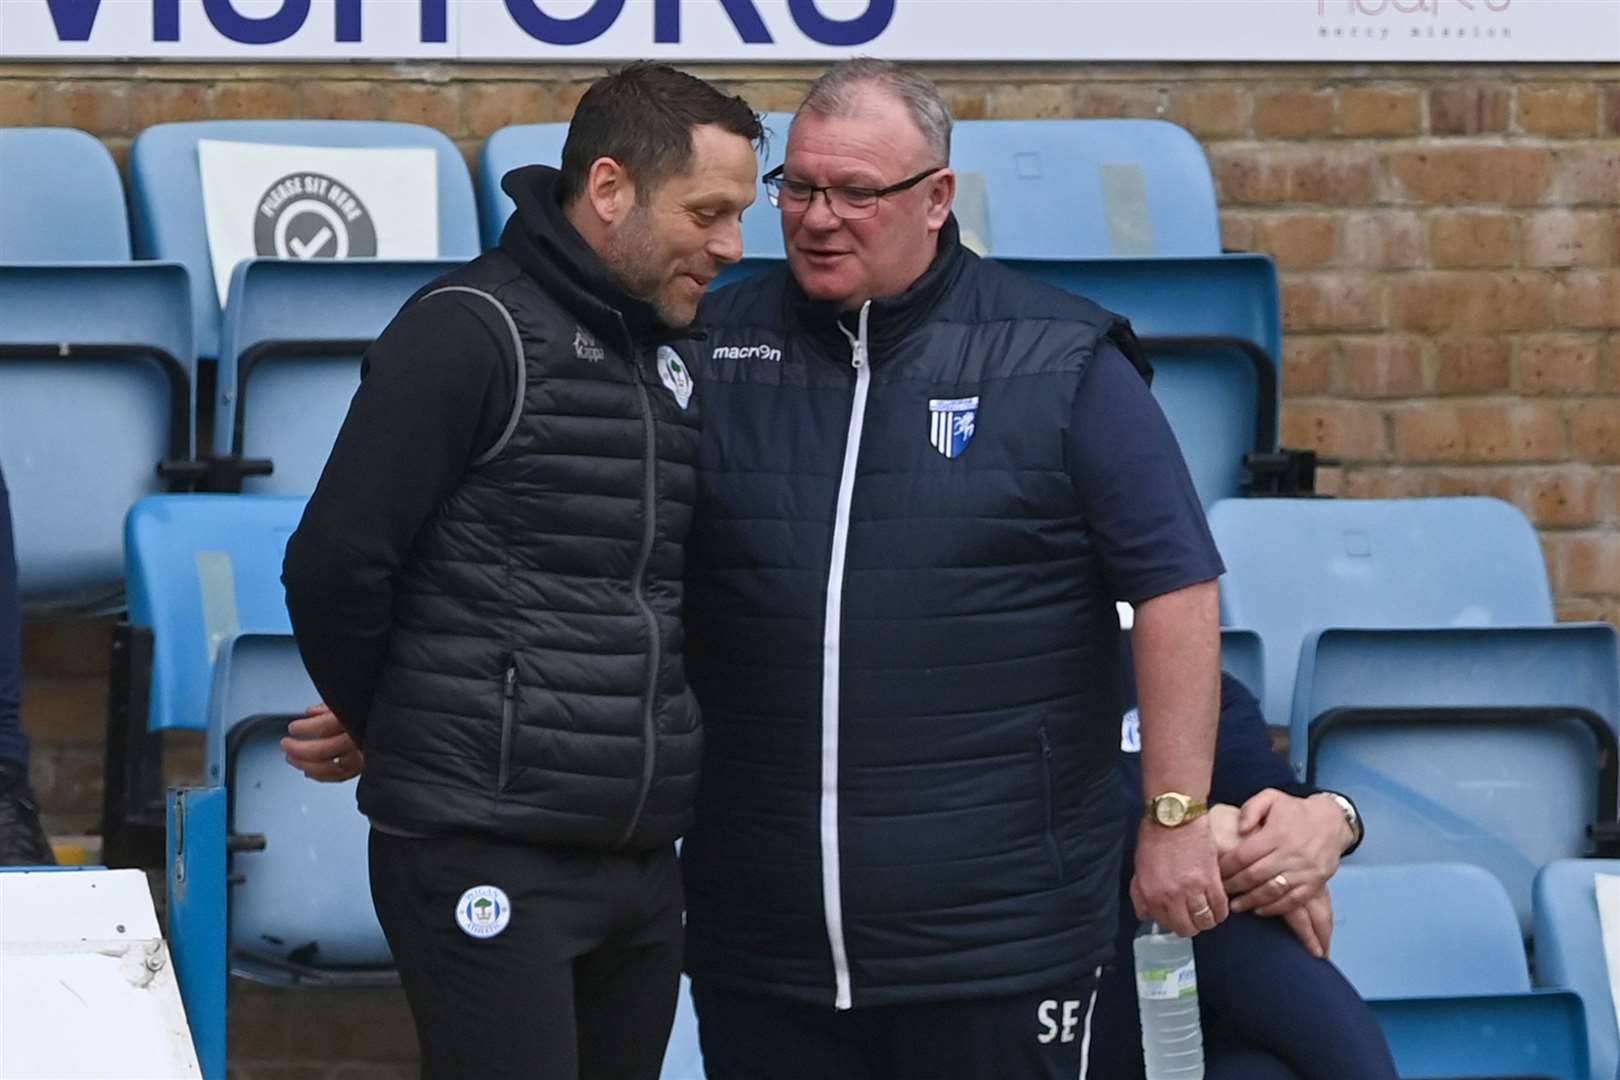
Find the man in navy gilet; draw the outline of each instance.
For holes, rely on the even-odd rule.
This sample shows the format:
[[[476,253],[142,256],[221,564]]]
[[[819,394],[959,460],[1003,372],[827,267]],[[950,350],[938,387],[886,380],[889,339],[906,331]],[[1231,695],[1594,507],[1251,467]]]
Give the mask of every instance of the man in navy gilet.
[[[1218,698],[1217,556],[1178,447],[1146,386],[1146,363],[1124,318],[967,252],[954,221],[949,112],[933,84],[892,64],[864,59],[836,66],[815,83],[795,118],[782,168],[765,177],[782,218],[789,265],[714,295],[699,315],[710,336],[696,354],[705,410],[686,608],[689,674],[705,715],[706,746],[694,825],[683,850],[688,902],[688,961],[711,1080],[932,1080],[1086,1076],[1097,969],[1112,955],[1121,839],[1116,806],[1119,700],[1117,599],[1135,604],[1145,792],[1131,897],[1139,914],[1190,936],[1220,924],[1228,911],[1206,808]]]

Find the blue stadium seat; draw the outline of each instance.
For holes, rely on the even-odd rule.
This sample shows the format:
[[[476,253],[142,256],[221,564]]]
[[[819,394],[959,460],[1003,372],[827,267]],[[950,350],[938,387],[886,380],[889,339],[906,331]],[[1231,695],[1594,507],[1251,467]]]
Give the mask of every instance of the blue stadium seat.
[[[494,247],[515,206],[500,186],[502,178],[513,169],[534,164],[559,166],[569,124],[561,122],[510,126],[492,133],[481,151],[478,174],[478,202],[483,246]],[[755,204],[743,215],[744,251],[751,258],[781,259],[783,253],[779,214],[769,203],[763,186],[759,186]],[[767,113],[762,116],[768,135],[759,173],[761,177],[782,160],[791,113]]]
[[[180,261],[191,271],[198,351],[205,358],[218,358],[224,298],[218,296],[209,253],[197,144],[202,139],[293,146],[364,148],[428,148],[436,153],[439,251],[443,260],[465,261],[478,253],[476,210],[469,175],[460,152],[444,134],[422,125],[366,121],[290,120],[227,120],[160,124],[142,131],[131,148],[130,169],[135,247],[138,257]]]
[[[1376,999],[1455,995],[1523,993],[1531,988],[1528,967],[1519,926],[1511,901],[1499,882],[1486,871],[1468,864],[1439,862],[1393,866],[1344,865],[1329,883],[1336,917],[1331,953],[1334,962],[1365,999]]]
[[[1237,679],[1257,697],[1263,699],[1265,683],[1263,643],[1257,634],[1252,631],[1234,628],[1223,628],[1220,635],[1221,667],[1223,671]]]
[[[131,151],[131,183],[135,206],[135,241],[138,254],[178,260],[190,268],[199,356],[219,360],[214,457],[231,464],[210,474],[207,483],[220,491],[243,488],[261,494],[309,494],[357,379],[358,357],[415,287],[478,254],[477,219],[471,182],[459,150],[443,133],[419,125],[375,122],[287,121],[214,121],[157,125],[138,136]],[[235,268],[222,313],[210,259],[197,145],[203,139],[291,146],[363,148],[426,148],[435,152],[439,258],[428,260],[355,259],[339,271],[325,259],[281,261],[275,269],[261,270],[262,259],[245,260]],[[244,445],[267,457],[275,471],[262,480],[263,465],[244,467],[231,451]],[[252,375],[251,411],[238,407]],[[338,283],[346,292],[322,292]],[[257,350],[244,366],[244,351]]]
[[[1390,1046],[1400,1076],[1407,1077],[1480,1078],[1484,1080],[1606,1080],[1609,1074],[1589,1069],[1586,1028],[1579,996],[1566,991],[1534,991],[1525,993],[1380,1000],[1370,1003]]]
[[[321,261],[305,263],[258,258],[238,265],[233,281],[233,294],[243,299],[226,309],[219,370],[221,388],[215,412],[214,451],[217,456],[271,462],[274,470],[267,475],[244,475],[240,489],[249,494],[307,496],[313,491],[359,383],[361,353],[416,291],[459,264],[445,261]]]
[[[95,137],[75,129],[2,127],[0,131],[0,175],[5,178],[5,197],[0,200],[0,263],[127,262],[131,257],[129,224],[122,183],[110,153]]]
[[[1253,255],[1214,256],[1201,258],[1002,260],[1040,279],[1082,295],[1128,317],[1155,365],[1154,394],[1171,422],[1205,506],[1242,493],[1245,481],[1244,454],[1276,449],[1280,398],[1282,330],[1276,266],[1267,257]]]
[[[1534,928],[1537,985],[1564,988],[1577,992],[1584,1004],[1592,1076],[1600,1080],[1616,1074],[1620,1045],[1596,902],[1594,879],[1595,874],[1620,875],[1620,860],[1562,860],[1543,867],[1534,884]]]
[[[291,635],[242,633],[223,643],[213,674],[208,733],[209,772],[224,774],[231,834],[243,848],[229,854],[228,870],[241,878],[230,893],[230,954],[233,973],[279,983],[391,980],[392,958],[370,901],[368,865],[369,823],[355,805],[356,780],[340,784],[314,783],[288,765],[278,743],[290,721],[317,699]]]
[[[1516,508],[1497,499],[1476,498],[1388,500],[1229,499],[1210,507],[1209,523],[1228,570],[1221,587],[1221,623],[1256,630],[1265,643],[1267,672],[1266,715],[1276,725],[1288,722],[1302,641],[1310,631],[1327,627],[1457,627],[1545,625],[1554,619],[1542,550],[1533,527]]]
[[[1396,866],[1344,865],[1329,885],[1335,909],[1332,959],[1374,1010],[1403,1077],[1558,1078],[1562,1080],[1589,1080],[1589,1074],[1584,1020],[1579,999],[1569,992],[1532,991],[1519,925],[1508,896],[1495,878],[1477,867],[1458,863],[1418,863]]]
[[[156,496],[141,501],[130,512],[126,530],[130,623],[153,634],[149,726],[152,731],[172,729],[206,730],[214,663],[225,643],[242,632],[289,634],[291,630],[280,574],[286,543],[302,516],[304,499],[210,495]],[[223,781],[216,755],[208,779],[215,785]]]
[[[180,470],[193,451],[191,400],[195,360],[187,273],[179,264],[131,263],[127,216],[117,169],[108,151],[89,135],[68,129],[0,129],[0,175],[6,178],[0,218],[0,454],[10,486],[23,600],[35,612],[116,608],[122,580],[121,528],[125,512],[136,499],[168,487],[160,462]]]
[[[1187,131],[1166,121],[1134,119],[1048,120],[967,120],[955,125],[951,157],[959,179],[958,216],[965,234],[977,249],[999,258],[1056,259],[1083,257],[1211,256],[1222,252],[1214,182],[1201,146]]]
[[[1589,852],[1589,827],[1614,823],[1616,812],[1615,720],[1620,719],[1620,639],[1607,623],[1511,628],[1412,630],[1327,630],[1308,635],[1301,655],[1290,753],[1309,782],[1353,794],[1368,825],[1367,840],[1355,856],[1356,864],[1421,862],[1440,858],[1470,862],[1492,872],[1509,892],[1525,930],[1530,923],[1532,879],[1544,863]]]

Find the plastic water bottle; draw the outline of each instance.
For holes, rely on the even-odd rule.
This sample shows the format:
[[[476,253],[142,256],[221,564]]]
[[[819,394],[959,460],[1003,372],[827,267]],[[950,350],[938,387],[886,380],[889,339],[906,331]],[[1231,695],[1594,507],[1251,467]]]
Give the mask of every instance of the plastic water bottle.
[[[1203,1080],[1205,1069],[1193,942],[1153,923],[1144,924],[1133,942],[1146,1080]]]

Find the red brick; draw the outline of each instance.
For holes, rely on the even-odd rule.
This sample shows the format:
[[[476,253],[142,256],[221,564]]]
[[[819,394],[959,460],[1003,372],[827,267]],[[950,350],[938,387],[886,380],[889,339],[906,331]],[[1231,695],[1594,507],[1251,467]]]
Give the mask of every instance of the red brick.
[[[1581,532],[1559,535],[1557,539],[1562,549],[1562,592],[1591,596],[1612,596],[1620,594],[1620,532]]]
[[[46,92],[44,83],[30,80],[9,80],[0,80],[0,127],[23,126],[37,126],[44,123],[44,101]]]
[[[1242,85],[1224,84],[1197,84],[1170,89],[1168,96],[1167,118],[1202,139],[1241,137],[1249,132],[1251,103],[1248,91]]]
[[[1513,501],[1522,508],[1539,528],[1578,528],[1598,524],[1602,515],[1604,485],[1597,469],[1580,466],[1562,466],[1554,468],[1530,470],[1518,479],[1519,494]]]
[[[1412,498],[1428,496],[1429,492],[1427,480],[1428,471],[1400,468],[1358,467],[1344,470],[1339,497],[1366,499]]]
[[[381,87],[374,82],[342,80],[338,81],[312,81],[303,83],[300,88],[299,115],[307,118],[365,120],[380,119],[383,109]]]
[[[1561,284],[1559,292],[1559,320],[1571,328],[1620,328],[1620,270],[1573,271]]]
[[[1159,89],[1150,85],[1111,85],[1082,83],[1074,87],[1073,116],[1085,118],[1157,118],[1163,115],[1163,102]]]
[[[1540,201],[1549,189],[1553,174],[1553,156],[1549,150],[1533,147],[1436,146],[1395,152],[1391,158],[1391,170],[1401,192],[1411,200],[1449,206],[1461,203],[1495,203],[1509,205],[1528,205]]]
[[[24,627],[23,642],[23,666],[32,676],[76,677],[102,677],[108,669],[114,619],[109,617],[100,619],[68,618],[26,622]]]
[[[1283,392],[1288,399],[1325,395],[1335,386],[1340,348],[1337,339],[1295,336],[1289,336],[1284,343]]]
[[[1534,213],[1528,219],[1525,236],[1525,261],[1527,265],[1541,267],[1596,266],[1610,262],[1610,246],[1614,230],[1608,214],[1596,211],[1551,210]]]
[[[137,81],[132,85],[131,100],[131,129],[137,131],[162,123],[193,121],[211,118],[213,114],[209,100],[209,84],[200,81],[172,82]]]
[[[22,707],[23,726],[34,738],[53,744],[97,744],[104,740],[106,727],[107,689],[104,679],[88,678],[31,677],[25,680]]]
[[[1414,267],[1422,265],[1424,252],[1424,228],[1421,218],[1414,212],[1393,210],[1349,214],[1342,224],[1341,259],[1346,265],[1373,269]]]
[[[1620,82],[1608,86],[1605,91],[1605,119],[1604,128],[1609,135],[1620,135]]]
[[[1383,321],[1381,283],[1364,275],[1342,274],[1297,274],[1285,281],[1282,290],[1284,325],[1289,332],[1321,330],[1362,330],[1379,328]]]
[[[1580,461],[1611,463],[1620,462],[1620,399],[1597,399],[1578,403],[1570,415],[1570,429],[1573,455]]]
[[[1516,386],[1520,393],[1528,395],[1568,394],[1590,394],[1598,391],[1600,382],[1599,347],[1596,340],[1575,335],[1555,334],[1532,336],[1519,341],[1516,359],[1517,375]]]
[[[1390,286],[1392,312],[1391,325],[1404,331],[1430,332],[1451,330],[1488,333],[1540,329],[1552,325],[1552,282],[1545,276],[1537,274],[1435,273],[1424,275],[1404,275]]]
[[[1237,213],[1225,212],[1221,214],[1221,239],[1222,249],[1228,251],[1253,251],[1254,219]]]
[[[1430,89],[1430,129],[1434,135],[1473,135],[1505,132],[1508,126],[1510,97],[1506,87],[1498,84],[1461,84]]]
[[[1395,452],[1401,459],[1417,462],[1474,462],[1545,461],[1558,459],[1564,453],[1563,416],[1556,406],[1524,404],[1443,406],[1432,404],[1402,407],[1394,411]]]
[[[1556,157],[1555,182],[1551,188],[1557,202],[1567,204],[1620,204],[1620,144],[1611,139],[1594,144],[1567,148],[1558,151]]]
[[[525,82],[469,83],[464,88],[465,131],[472,136],[485,137],[505,126],[540,122],[539,117],[547,111],[546,102],[552,96],[550,86],[542,81]]]
[[[110,80],[61,83],[46,93],[44,104],[44,121],[47,125],[75,128],[100,136],[129,134],[129,97],[127,84]]]
[[[1568,622],[1589,622],[1602,620],[1603,608],[1592,599],[1571,597],[1572,598],[1560,598],[1555,601],[1555,610],[1557,621]]]
[[[1337,126],[1338,96],[1333,90],[1290,87],[1265,91],[1256,91],[1254,97],[1253,129],[1256,136],[1263,139],[1285,139],[1318,138],[1332,135]]]
[[[1255,219],[1252,241],[1254,249],[1271,255],[1283,269],[1315,268],[1331,263],[1336,253],[1338,230],[1335,218],[1322,214],[1268,214]]]
[[[1502,338],[1442,338],[1435,347],[1433,383],[1435,392],[1444,395],[1483,395],[1507,391],[1511,382],[1510,348]]]
[[[274,119],[298,117],[298,84],[294,82],[231,82],[218,83],[214,89],[212,105],[213,117],[223,119]],[[352,118],[375,118],[375,112],[368,112],[364,117],[358,116]]]
[[[989,114],[988,92],[981,86],[941,83],[940,88],[949,109],[954,119],[960,120],[986,119]],[[790,112],[796,111],[797,101],[793,105],[782,110]],[[802,87],[794,86],[795,91],[802,97]],[[750,104],[759,109],[750,97]]]
[[[1014,83],[995,86],[990,89],[988,102],[991,116],[1008,119],[1043,118],[1072,118],[1075,114],[1075,84],[1066,82],[1048,83]]]
[[[384,94],[383,120],[421,124],[453,136],[459,134],[463,128],[460,87],[454,84],[420,84],[399,83],[389,85]]]
[[[1388,456],[1384,416],[1377,406],[1339,403],[1284,403],[1281,441],[1288,446],[1315,450],[1326,455],[1348,461],[1382,460]]]
[[[1341,100],[1341,130],[1345,135],[1363,137],[1396,137],[1418,135],[1422,128],[1422,93],[1415,89],[1371,86],[1345,88]]]
[[[1423,342],[1414,338],[1347,339],[1343,346],[1343,391],[1348,397],[1371,398],[1410,397],[1422,393],[1424,386]]]
[[[1359,147],[1265,145],[1215,146],[1208,152],[1223,204],[1301,204],[1358,205],[1372,202],[1377,194],[1379,169],[1376,151]]]
[[[1428,222],[1429,251],[1434,267],[1445,268],[1511,267],[1518,262],[1519,228],[1517,216],[1503,213],[1475,212],[1439,212],[1430,216]]]
[[[1519,129],[1528,134],[1555,136],[1589,136],[1597,133],[1599,118],[1599,96],[1597,87],[1590,83],[1547,86],[1521,85],[1517,93],[1517,117]]]

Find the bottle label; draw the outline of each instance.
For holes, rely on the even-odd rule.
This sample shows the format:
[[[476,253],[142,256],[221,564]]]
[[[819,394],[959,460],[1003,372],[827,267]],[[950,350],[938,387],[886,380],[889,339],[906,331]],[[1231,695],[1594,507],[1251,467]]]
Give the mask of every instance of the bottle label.
[[[1153,968],[1138,970],[1136,975],[1139,998],[1143,1000],[1175,1000],[1197,996],[1197,984],[1195,963],[1190,961],[1183,966],[1170,968]]]

